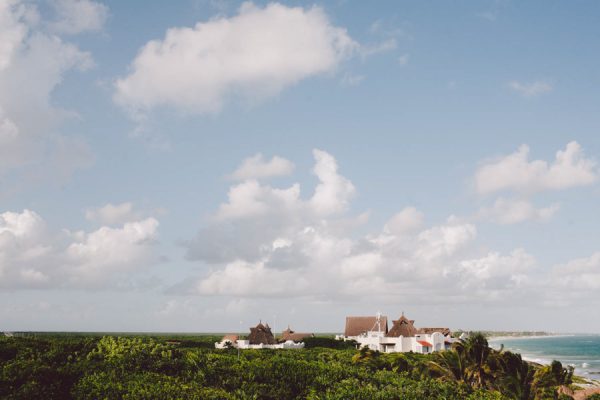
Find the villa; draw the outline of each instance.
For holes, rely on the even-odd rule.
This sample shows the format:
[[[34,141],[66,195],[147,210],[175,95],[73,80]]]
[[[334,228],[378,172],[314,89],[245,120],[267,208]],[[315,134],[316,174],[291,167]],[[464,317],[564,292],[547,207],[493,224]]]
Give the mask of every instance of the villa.
[[[347,317],[344,335],[339,335],[335,338],[342,340],[354,340],[359,343],[361,347],[367,347],[372,350],[388,353],[395,352],[413,352],[425,354],[449,348],[453,341],[450,328],[415,328],[414,320],[410,320],[402,314],[399,319],[392,321],[392,327],[388,331],[388,317],[380,315],[363,317],[351,316]]]
[[[274,336],[268,323],[264,324],[261,321],[257,326],[250,328],[250,333],[246,339],[242,339],[236,335],[225,335],[220,342],[215,342],[215,348],[222,349],[231,347],[241,349],[297,349],[304,348],[304,344],[302,340],[307,337],[314,336],[313,334],[303,333],[297,333],[291,330],[289,326],[282,334],[281,339],[277,340]]]

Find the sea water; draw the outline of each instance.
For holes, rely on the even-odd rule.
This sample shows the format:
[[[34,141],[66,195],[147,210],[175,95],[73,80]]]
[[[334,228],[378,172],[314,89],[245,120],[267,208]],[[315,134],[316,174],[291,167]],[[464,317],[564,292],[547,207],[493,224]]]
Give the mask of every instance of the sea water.
[[[563,363],[563,365],[573,365],[575,368],[575,373],[580,376],[595,379],[600,379],[600,335],[564,335],[559,336],[530,337],[500,338],[490,340],[490,346],[497,349],[503,344],[505,349],[516,353],[520,353],[526,360],[543,364],[548,364],[553,360],[557,360]]]

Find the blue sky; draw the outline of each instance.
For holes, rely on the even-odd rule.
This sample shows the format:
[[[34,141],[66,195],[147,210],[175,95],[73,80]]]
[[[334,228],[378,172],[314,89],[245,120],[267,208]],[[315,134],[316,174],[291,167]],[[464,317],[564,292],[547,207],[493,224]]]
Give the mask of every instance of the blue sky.
[[[12,330],[227,331],[265,320],[306,330],[341,331],[345,315],[383,312],[393,318],[404,311],[420,324],[472,329],[553,329],[556,312],[567,318],[572,331],[599,332],[600,325],[589,317],[597,308],[600,277],[598,157],[600,153],[598,103],[600,6],[594,2],[380,2],[375,6],[349,1],[320,2],[244,3],[229,1],[131,2],[76,0],[39,1],[11,0],[0,6],[0,34],[7,45],[0,50],[0,329]]]

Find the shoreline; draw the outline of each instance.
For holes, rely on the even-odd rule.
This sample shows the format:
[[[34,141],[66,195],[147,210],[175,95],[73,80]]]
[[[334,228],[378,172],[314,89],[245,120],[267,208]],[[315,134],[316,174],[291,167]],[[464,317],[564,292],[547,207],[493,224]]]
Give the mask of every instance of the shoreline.
[[[510,341],[534,339],[555,338],[567,337],[588,336],[584,334],[580,335],[576,334],[556,334],[550,333],[546,335],[516,336],[491,336],[487,338],[491,348],[499,349],[500,345],[504,345],[503,341],[510,342]],[[580,367],[576,365],[561,361],[565,365],[573,365],[575,368],[575,376],[587,382],[586,384],[579,384],[582,388],[582,390],[594,389],[595,390],[600,390],[600,373],[589,374],[583,374]],[[558,359],[558,357],[545,357],[545,355],[529,354],[527,352],[520,349],[507,349],[508,346],[504,346],[505,349],[514,352],[519,353],[524,361],[540,365],[549,365],[553,359]],[[590,334],[590,336],[600,336],[596,334]]]
[[[501,336],[489,336],[487,341],[508,340],[513,340],[536,339],[550,338],[563,337],[570,337],[579,336],[576,334],[549,333],[545,335],[533,335],[513,336],[509,336],[505,335]]]

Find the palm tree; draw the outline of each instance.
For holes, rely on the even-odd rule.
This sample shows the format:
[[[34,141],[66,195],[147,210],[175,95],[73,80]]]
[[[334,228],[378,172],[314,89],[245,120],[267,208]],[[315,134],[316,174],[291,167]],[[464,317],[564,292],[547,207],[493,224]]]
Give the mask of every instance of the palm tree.
[[[352,362],[355,364],[361,364],[371,368],[377,368],[380,354],[378,351],[371,350],[367,346],[363,346],[352,358]]]
[[[468,363],[467,369],[471,374],[473,386],[479,388],[483,388],[492,376],[488,363],[488,359],[493,350],[489,346],[488,342],[484,335],[480,333],[474,333],[469,338],[464,341],[458,342],[455,347],[457,352],[463,353]]]
[[[550,365],[542,367],[535,372],[533,383],[533,388],[536,393],[537,398],[542,398],[546,395],[553,395],[559,392],[566,393],[572,392],[568,386],[572,383],[574,369],[571,365],[564,369],[562,365],[559,361],[554,360]]]
[[[440,352],[434,354],[435,359],[429,362],[430,370],[444,379],[456,381],[464,383],[469,383],[471,380],[470,376],[467,370],[467,361],[464,356],[464,352],[460,352],[455,350],[449,350]]]
[[[509,352],[505,352],[496,354],[491,363],[493,365],[492,369],[495,370],[495,377],[494,386],[504,395],[516,400],[531,400],[533,395],[532,386],[535,370],[530,364],[522,359],[521,355]]]

